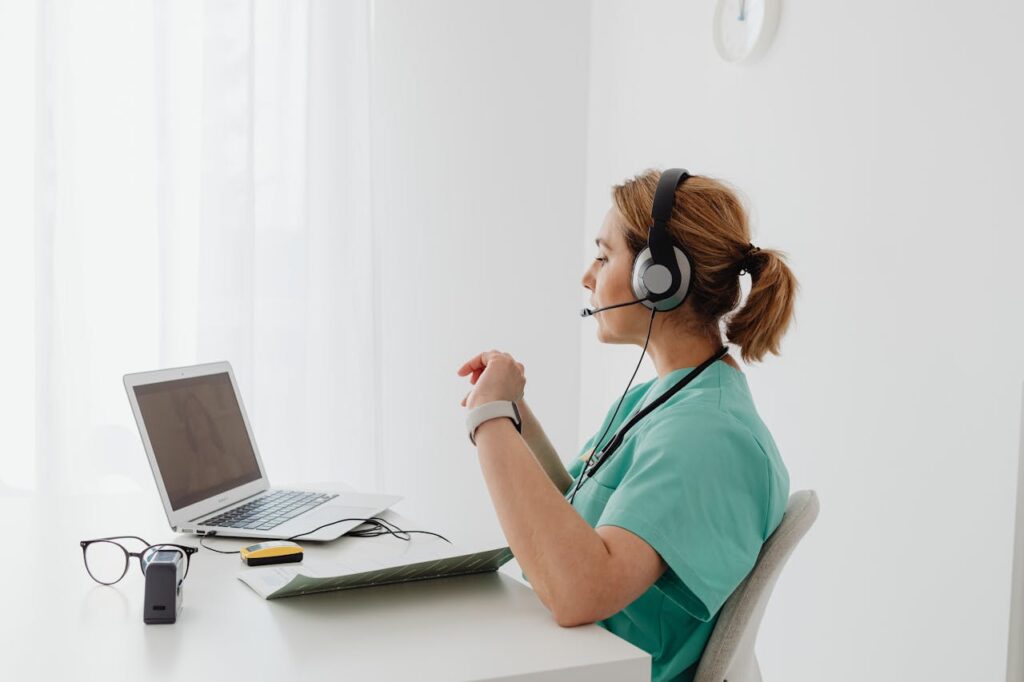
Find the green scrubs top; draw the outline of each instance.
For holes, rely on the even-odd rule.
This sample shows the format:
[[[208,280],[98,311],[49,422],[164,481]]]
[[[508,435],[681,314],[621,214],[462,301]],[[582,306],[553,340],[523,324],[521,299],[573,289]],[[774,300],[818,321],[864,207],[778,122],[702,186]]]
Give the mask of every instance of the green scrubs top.
[[[723,603],[753,567],[763,543],[780,523],[788,502],[790,479],[771,435],[757,414],[744,373],[719,360],[633,427],[615,453],[579,490],[572,505],[591,526],[616,525],[644,539],[662,558],[669,568],[648,590],[628,606],[598,624],[652,654],[652,680],[691,680]],[[629,390],[601,446],[608,442],[622,425],[693,369],[683,368]],[[604,432],[618,403],[616,399],[600,427],[567,470],[576,480],[598,437]]]

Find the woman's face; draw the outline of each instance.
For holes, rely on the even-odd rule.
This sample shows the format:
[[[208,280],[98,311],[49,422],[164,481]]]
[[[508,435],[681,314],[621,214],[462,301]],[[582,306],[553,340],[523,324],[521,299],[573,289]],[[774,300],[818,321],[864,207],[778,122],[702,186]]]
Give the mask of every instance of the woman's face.
[[[623,218],[613,204],[604,220],[596,240],[597,256],[583,275],[582,285],[591,292],[590,305],[595,308],[636,300],[630,285],[634,258],[626,243],[621,225]],[[598,340],[604,343],[627,344],[643,343],[650,320],[650,310],[641,303],[596,313],[593,317],[597,324]]]

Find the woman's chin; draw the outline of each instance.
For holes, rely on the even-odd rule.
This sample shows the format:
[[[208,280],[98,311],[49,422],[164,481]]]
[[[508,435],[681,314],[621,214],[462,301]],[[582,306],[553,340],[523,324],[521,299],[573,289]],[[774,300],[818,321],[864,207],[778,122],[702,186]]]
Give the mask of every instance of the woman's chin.
[[[623,340],[623,339],[608,331],[606,327],[602,326],[598,326],[596,333],[596,338],[600,343],[609,344],[621,345],[633,343],[632,341]]]

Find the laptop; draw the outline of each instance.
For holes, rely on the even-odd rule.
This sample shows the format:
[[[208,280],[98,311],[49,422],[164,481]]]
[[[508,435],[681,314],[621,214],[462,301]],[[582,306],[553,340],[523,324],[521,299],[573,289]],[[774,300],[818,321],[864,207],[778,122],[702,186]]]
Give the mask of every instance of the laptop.
[[[124,375],[124,383],[170,526],[175,532],[262,539],[288,539],[301,534],[301,540],[327,541],[336,539],[403,499],[399,496],[323,490],[281,490],[272,487],[259,454],[230,363],[220,362]]]

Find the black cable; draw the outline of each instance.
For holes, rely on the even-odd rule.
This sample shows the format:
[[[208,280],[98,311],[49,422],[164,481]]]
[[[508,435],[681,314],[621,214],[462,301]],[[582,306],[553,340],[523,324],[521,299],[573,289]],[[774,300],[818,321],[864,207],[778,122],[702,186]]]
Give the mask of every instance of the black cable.
[[[310,531],[287,538],[289,540],[293,540],[300,537],[311,534],[321,529],[346,521],[361,521],[376,526],[378,530],[366,529],[362,531],[355,530],[346,534],[358,537],[375,537],[379,535],[390,534],[395,536],[402,540],[409,541],[411,537],[403,537],[399,534],[404,534],[409,535],[413,533],[427,534],[436,536],[448,543],[453,544],[447,538],[433,532],[417,530],[404,530],[399,528],[394,524],[379,517],[364,518],[366,519],[356,518],[342,519],[325,524]],[[388,525],[393,526],[395,531],[391,530]]]
[[[211,531],[202,536],[200,536],[199,541],[200,545],[205,549],[218,553],[223,554],[237,554],[241,553],[237,550],[233,551],[229,551],[221,550],[205,545],[204,539],[209,536],[213,536],[217,535],[217,531]]]
[[[412,538],[406,537],[401,537],[401,534],[408,536],[409,532],[403,530],[393,523],[386,520],[381,517],[372,517],[365,525],[370,525],[374,527],[361,529],[358,527],[347,534],[357,537],[375,537],[388,534],[392,534],[399,538],[407,541]],[[428,533],[425,531],[409,531],[413,532]]]
[[[581,471],[578,479],[569,499],[570,505],[572,505],[576,494],[582,484],[585,471],[592,463],[593,459],[598,452],[598,447],[610,428],[616,416],[644,358],[650,339],[657,308],[652,308],[652,313],[646,340],[642,351],[640,360],[637,365],[629,382],[604,432],[598,439],[592,451],[590,456]]]
[[[390,534],[404,541],[410,541],[413,533],[433,535],[443,540],[449,544],[453,544],[446,537],[429,531],[415,530],[403,530],[393,523],[379,517],[371,517],[367,518],[349,518],[333,521],[307,532],[292,536],[286,540],[293,540],[299,538],[335,524],[350,521],[362,521],[364,525],[369,525],[373,527],[360,530],[356,529],[347,533],[346,536],[359,537],[376,537]],[[211,531],[200,537],[200,545],[204,548],[217,553],[226,554],[239,554],[239,550],[231,551],[221,550],[208,546],[203,542],[204,538],[218,535],[217,531]]]

